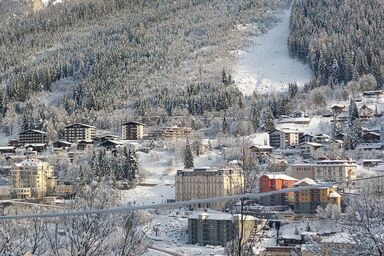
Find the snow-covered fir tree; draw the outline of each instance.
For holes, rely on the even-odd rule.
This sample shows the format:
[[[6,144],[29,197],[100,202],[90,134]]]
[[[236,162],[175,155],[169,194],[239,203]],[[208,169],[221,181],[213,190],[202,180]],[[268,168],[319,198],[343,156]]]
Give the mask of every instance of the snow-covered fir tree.
[[[361,128],[359,118],[358,109],[356,103],[356,102],[351,99],[348,111],[348,123],[347,144],[347,149],[355,149],[357,145],[361,135]]]
[[[189,169],[193,168],[194,166],[194,162],[193,155],[191,147],[189,140],[188,138],[186,141],[186,143],[184,153],[184,168]]]
[[[271,108],[267,107],[263,109],[262,118],[262,127],[264,130],[265,131],[271,131],[275,129],[275,125],[274,118]]]

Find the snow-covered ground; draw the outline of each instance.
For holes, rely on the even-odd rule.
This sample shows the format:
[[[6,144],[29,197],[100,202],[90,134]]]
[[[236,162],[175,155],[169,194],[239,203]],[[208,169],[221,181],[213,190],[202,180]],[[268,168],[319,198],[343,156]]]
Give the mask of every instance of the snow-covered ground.
[[[145,230],[146,235],[152,242],[152,248],[157,248],[180,255],[224,255],[224,248],[219,246],[199,246],[188,244],[187,245],[188,239],[187,231],[189,210],[183,209],[174,209],[172,210],[166,210],[162,211],[157,214],[152,214],[153,219],[142,229]],[[163,255],[162,253],[156,250],[151,250],[145,255]]]
[[[234,76],[234,79],[240,90],[246,95],[251,95],[255,89],[260,93],[271,93],[275,91],[281,91],[286,89],[289,83],[295,82],[299,85],[303,85],[311,79],[311,71],[309,67],[296,60],[289,57],[287,42],[289,31],[289,26],[290,10],[286,10],[282,13],[280,22],[265,34],[259,37],[253,38],[253,46],[246,51],[239,51],[240,60]]]
[[[142,184],[133,189],[121,191],[121,200],[122,204],[143,205],[148,205],[162,203],[166,203],[167,199],[175,199],[175,174],[178,169],[183,169],[183,164],[177,156],[177,152],[167,151],[158,151],[154,150],[149,153],[141,153],[139,157],[141,167],[146,171],[148,175]],[[216,152],[213,151],[206,154],[194,158],[195,167],[222,167],[222,156]]]
[[[331,118],[329,117],[315,116],[310,118],[310,120],[309,124],[284,123],[277,123],[276,128],[280,129],[287,128],[292,130],[296,130],[301,131],[305,133],[313,135],[321,133],[329,133],[331,129]]]
[[[136,205],[148,205],[160,203],[164,203],[169,199],[175,199],[175,174],[178,169],[183,169],[183,164],[179,156],[179,152],[165,149],[163,150],[153,150],[149,153],[140,153],[139,157],[141,168],[145,170],[148,175],[141,185],[129,190],[121,191],[121,204],[125,205],[129,204]],[[201,246],[186,244],[188,239],[186,230],[188,223],[187,219],[188,211],[184,209],[172,209],[174,210],[153,211],[149,211],[152,217],[152,221],[141,228],[152,242],[151,248],[144,256],[163,255],[224,255],[224,248],[211,246]],[[221,167],[223,163],[222,157],[218,152],[212,151],[194,158],[195,167]]]

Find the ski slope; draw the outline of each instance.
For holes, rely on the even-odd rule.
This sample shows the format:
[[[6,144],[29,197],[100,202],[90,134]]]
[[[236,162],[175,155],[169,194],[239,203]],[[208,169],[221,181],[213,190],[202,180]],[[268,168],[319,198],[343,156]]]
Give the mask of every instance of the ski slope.
[[[240,90],[245,95],[251,95],[254,90],[263,94],[268,94],[277,91],[283,91],[288,87],[288,83],[296,82],[298,85],[302,85],[309,81],[311,77],[311,71],[309,67],[294,59],[290,59],[287,45],[287,41],[289,33],[289,21],[291,9],[285,11],[281,14],[280,21],[276,25],[265,34],[259,37],[254,37],[252,44],[253,46],[244,52],[240,52],[238,65],[234,75],[234,79]]]

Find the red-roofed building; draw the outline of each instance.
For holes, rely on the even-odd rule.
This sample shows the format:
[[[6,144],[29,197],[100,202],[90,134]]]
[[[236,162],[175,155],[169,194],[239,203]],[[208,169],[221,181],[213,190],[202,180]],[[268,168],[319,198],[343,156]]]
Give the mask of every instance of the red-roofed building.
[[[260,193],[279,190],[289,188],[293,188],[293,184],[299,180],[284,174],[269,174],[261,176],[259,184],[260,184]],[[276,195],[262,197],[261,202],[264,205],[272,206],[283,205],[293,205],[294,201],[294,194],[290,192],[291,193],[274,194]]]

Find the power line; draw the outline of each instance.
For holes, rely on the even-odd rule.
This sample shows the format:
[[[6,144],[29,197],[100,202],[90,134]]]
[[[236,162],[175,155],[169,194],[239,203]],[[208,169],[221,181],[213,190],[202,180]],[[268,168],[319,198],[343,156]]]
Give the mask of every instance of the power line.
[[[102,209],[98,209],[79,211],[57,212],[37,214],[15,215],[4,216],[0,216],[0,220],[22,219],[33,218],[59,218],[71,216],[75,216],[95,214],[113,214],[117,213],[130,212],[139,210],[154,209],[169,209],[192,205],[197,204],[205,204],[220,201],[236,201],[242,199],[256,199],[265,196],[284,193],[299,191],[304,191],[310,189],[316,188],[329,187],[342,182],[327,182],[310,186],[291,188],[261,193],[250,193],[219,197],[204,199],[200,199],[185,201],[176,202],[172,203],[137,206],[118,207],[112,208]],[[384,174],[379,176],[375,176],[364,178],[356,179],[352,181],[370,180],[368,179],[384,178]]]
[[[14,215],[0,216],[0,220],[12,220],[36,218],[59,218],[72,216],[76,216],[96,214],[114,214],[118,213],[131,212],[140,210],[153,209],[173,209],[186,206],[199,204],[203,204],[215,202],[220,201],[237,201],[243,199],[256,199],[261,197],[284,193],[309,190],[316,188],[322,188],[334,186],[335,182],[328,182],[309,186],[290,188],[274,191],[265,192],[261,193],[249,193],[227,196],[218,197],[205,199],[200,199],[170,203],[155,204],[151,205],[118,207],[103,209],[96,209],[80,211],[56,212],[36,214]]]

